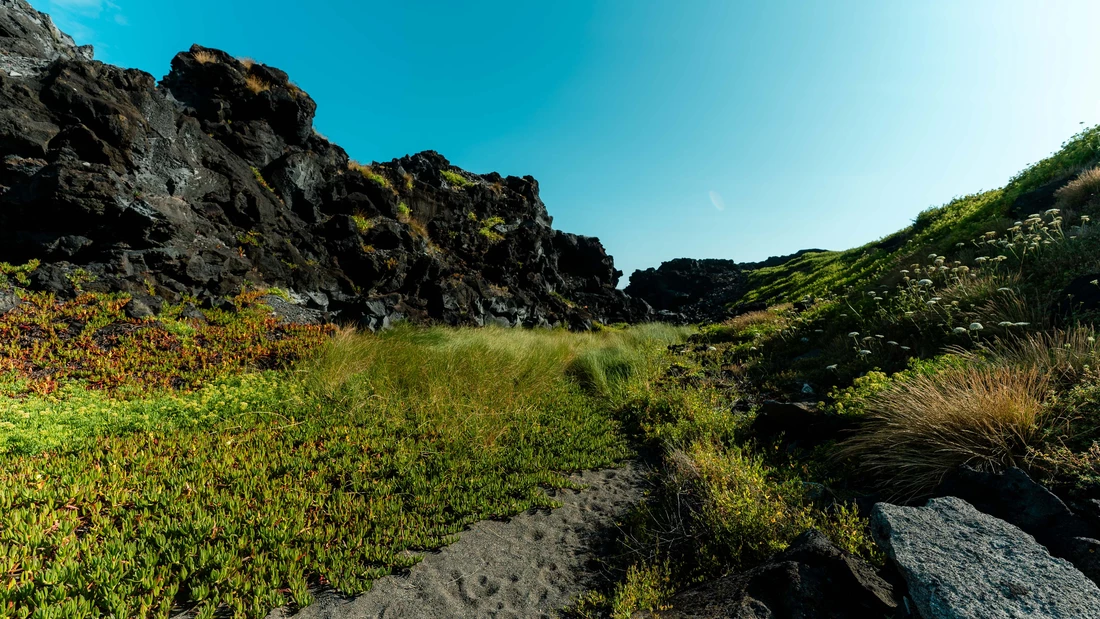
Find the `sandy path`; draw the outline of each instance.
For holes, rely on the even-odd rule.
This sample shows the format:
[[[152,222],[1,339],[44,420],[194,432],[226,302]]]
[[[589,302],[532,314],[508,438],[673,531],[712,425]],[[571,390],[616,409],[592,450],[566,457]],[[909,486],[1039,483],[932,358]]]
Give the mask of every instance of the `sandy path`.
[[[595,575],[591,560],[602,538],[643,494],[646,484],[640,465],[629,463],[622,468],[588,472],[576,475],[572,479],[590,486],[582,491],[558,490],[555,497],[564,504],[561,508],[523,513],[506,522],[492,521],[479,522],[461,534],[459,541],[435,553],[430,553],[406,575],[380,578],[369,592],[349,600],[330,593],[319,593],[315,602],[293,617],[300,619],[452,618],[459,617],[528,618],[551,617],[589,587]],[[284,609],[274,611],[267,619],[280,619],[290,616]]]

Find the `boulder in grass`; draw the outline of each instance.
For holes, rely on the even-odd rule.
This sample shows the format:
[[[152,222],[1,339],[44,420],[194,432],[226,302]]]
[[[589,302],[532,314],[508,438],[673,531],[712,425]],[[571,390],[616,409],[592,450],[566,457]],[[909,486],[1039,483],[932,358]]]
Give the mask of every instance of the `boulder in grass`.
[[[21,303],[19,296],[11,289],[6,290],[0,289],[0,316],[1,316],[14,309]]]
[[[871,566],[862,560],[836,547],[819,531],[809,530],[794,540],[789,548],[758,567],[743,573],[728,575],[677,595],[671,601],[672,609],[658,614],[663,619],[756,619],[760,618],[809,619],[857,619],[894,616],[897,608],[893,587],[879,576]]]
[[[886,550],[907,583],[909,595],[922,619],[1072,619],[1100,617],[1100,588],[1067,561],[1054,557],[1030,535],[1008,523],[979,511],[956,496],[931,499],[925,507],[908,507],[879,503],[872,510],[871,525],[876,541]]]

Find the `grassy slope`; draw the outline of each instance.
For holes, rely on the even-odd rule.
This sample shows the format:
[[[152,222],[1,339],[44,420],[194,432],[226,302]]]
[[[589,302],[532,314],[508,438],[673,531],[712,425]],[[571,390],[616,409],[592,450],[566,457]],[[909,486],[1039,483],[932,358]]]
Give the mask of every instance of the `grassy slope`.
[[[990,471],[1018,465],[1071,499],[1100,499],[1100,353],[1095,336],[1096,312],[1055,313],[1062,288],[1075,276],[1100,271],[1100,233],[1090,221],[1100,210],[1100,173],[1085,174],[1076,198],[1059,197],[1059,213],[1009,213],[1016,198],[1051,182],[1066,183],[1100,159],[1100,129],[1092,129],[1072,138],[1060,152],[1017,175],[1005,188],[961,198],[921,214],[912,226],[880,241],[850,251],[807,254],[786,264],[749,273],[754,288],[747,300],[769,302],[771,308],[703,328],[694,340],[702,345],[683,350],[664,377],[629,403],[621,414],[660,455],[664,484],[628,527],[619,559],[610,566],[618,581],[582,600],[573,611],[578,616],[628,618],[637,610],[660,610],[674,592],[716,575],[757,564],[808,527],[822,528],[838,545],[875,562],[881,561],[851,500],[863,496],[901,500],[926,495],[942,477],[964,462]],[[753,435],[754,409],[742,404],[767,398],[805,399],[807,386],[828,412],[848,418],[859,430],[841,444],[827,443],[810,450]],[[809,297],[817,300],[807,311],[794,311],[790,302]]]
[[[911,226],[875,242],[850,250],[807,254],[780,266],[759,269],[749,273],[750,292],[744,300],[777,303],[796,301],[806,296],[823,296],[842,292],[849,286],[864,286],[929,252],[946,253],[959,242],[968,242],[979,234],[1002,224],[1016,198],[1049,182],[1066,176],[1095,161],[1100,154],[1100,126],[1075,135],[1058,152],[1021,172],[1003,188],[957,198],[945,205],[922,212]]]

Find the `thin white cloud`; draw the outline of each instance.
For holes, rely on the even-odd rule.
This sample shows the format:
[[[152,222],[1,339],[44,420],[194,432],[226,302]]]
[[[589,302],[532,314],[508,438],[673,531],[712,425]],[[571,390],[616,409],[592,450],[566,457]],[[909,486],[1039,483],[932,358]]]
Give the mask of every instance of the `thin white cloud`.
[[[78,44],[97,44],[97,50],[102,51],[104,45],[97,37],[97,22],[106,19],[124,27],[129,24],[119,5],[109,0],[43,0],[34,3],[38,9],[50,15],[56,25],[63,31],[71,35]]]
[[[103,10],[108,4],[102,0],[48,0],[48,5],[47,12],[69,11],[75,13],[88,17],[98,18],[101,14]]]
[[[712,190],[708,192],[709,196],[711,202],[717,210],[721,211],[725,210],[726,206],[722,197],[717,191]]]

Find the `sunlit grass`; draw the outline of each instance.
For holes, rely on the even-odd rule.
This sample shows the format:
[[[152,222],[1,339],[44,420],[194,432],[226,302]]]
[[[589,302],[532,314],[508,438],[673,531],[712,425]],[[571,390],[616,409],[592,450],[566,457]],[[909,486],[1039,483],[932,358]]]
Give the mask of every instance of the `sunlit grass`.
[[[401,328],[380,334],[341,330],[292,371],[245,375],[190,392],[159,391],[150,397],[91,390],[73,382],[47,396],[23,396],[0,405],[0,443],[8,450],[0,480],[0,608],[54,609],[66,616],[161,617],[188,607],[199,617],[212,617],[219,609],[244,617],[261,617],[280,604],[305,605],[310,601],[309,583],[326,582],[349,594],[365,590],[373,579],[416,563],[416,552],[445,546],[466,524],[554,503],[540,488],[568,485],[564,472],[609,466],[632,454],[613,411],[615,394],[638,388],[656,375],[658,353],[687,334],[685,330],[649,324],[640,328],[583,334],[544,330]],[[590,373],[604,376],[601,389],[574,381],[572,365],[594,351],[604,351],[586,365]],[[605,359],[629,359],[629,371]]]

